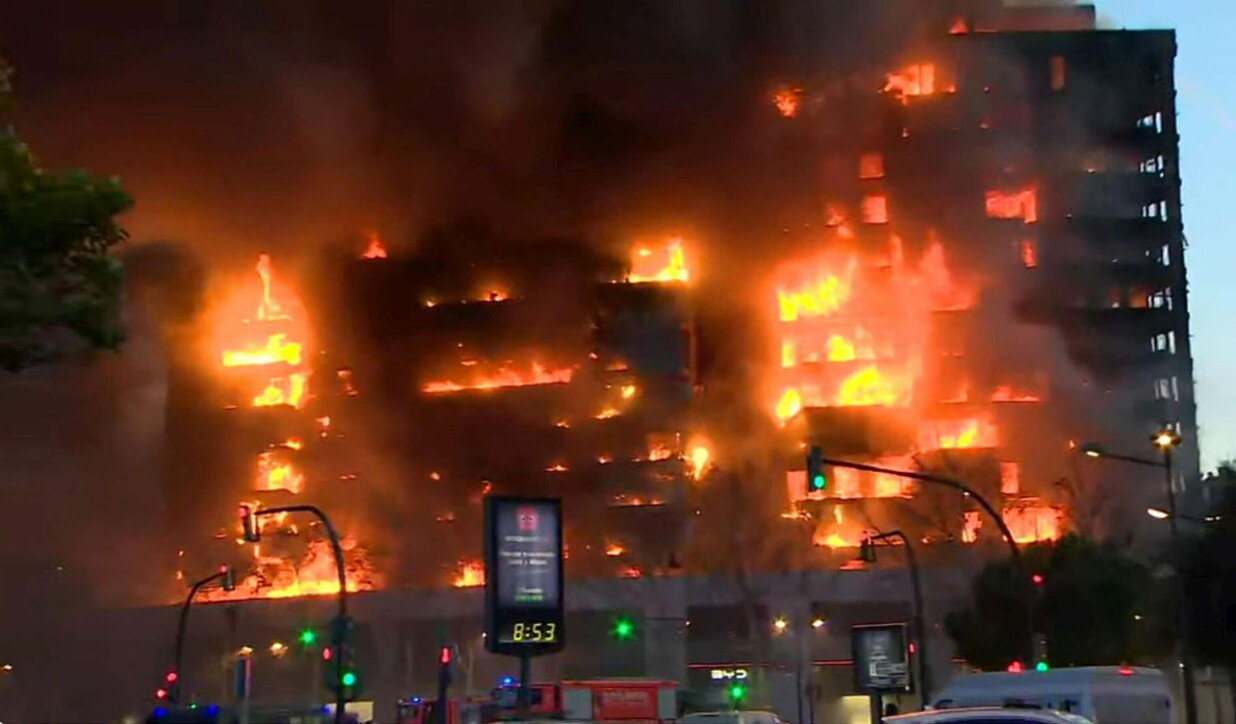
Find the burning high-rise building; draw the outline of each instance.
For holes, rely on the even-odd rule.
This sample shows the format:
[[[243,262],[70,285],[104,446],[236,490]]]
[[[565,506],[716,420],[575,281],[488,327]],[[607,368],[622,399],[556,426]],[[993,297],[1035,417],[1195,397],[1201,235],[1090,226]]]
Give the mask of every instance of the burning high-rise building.
[[[603,82],[619,50],[578,38],[610,36],[612,18],[569,7],[554,17],[553,50],[589,69],[553,81],[597,83],[597,102],[563,101],[562,145],[548,159],[572,224],[527,222],[499,232],[468,223],[441,226],[412,242],[365,232],[311,265],[287,253],[258,257],[220,290],[196,333],[177,340],[168,409],[167,510],[183,577],[228,561],[246,570],[238,591],[214,599],[297,598],[203,613],[202,657],[271,633],[291,617],[309,618],[338,587],[317,526],[297,518],[269,519],[260,549],[240,544],[236,505],[311,501],[326,509],[344,534],[363,660],[378,698],[416,693],[436,672],[420,650],[446,632],[487,678],[499,665],[479,659],[480,507],[487,493],[547,494],[564,498],[570,642],[544,674],[670,675],[707,689],[742,667],[759,697],[769,693],[786,652],[760,641],[774,613],[820,624],[803,650],[825,707],[849,691],[832,670],[848,665],[847,625],[905,618],[907,596],[897,571],[845,571],[864,530],[897,528],[922,545],[932,623],[961,592],[965,564],[1001,547],[996,527],[968,499],[892,476],[829,469],[824,491],[807,491],[802,450],[815,443],[835,457],[962,478],[996,505],[1019,544],[1056,538],[1069,530],[1123,537],[1163,491],[1157,475],[1087,463],[1076,451],[1086,441],[1134,448],[1165,423],[1182,433],[1178,485],[1196,479],[1197,456],[1179,195],[1171,32],[1096,31],[1093,8],[1003,9],[994,0],[892,4],[908,12],[840,11],[825,3],[735,2],[728,52],[704,43],[706,22],[666,38],[729,61],[693,65],[691,52],[673,53],[672,100],[652,100],[658,88]],[[615,609],[634,619],[639,641],[617,647],[604,633]],[[648,153],[637,174],[611,157]],[[510,171],[501,190],[518,195],[524,176]],[[943,636],[932,635],[937,667],[947,666]],[[288,677],[282,692],[302,692],[303,678]],[[199,661],[192,678],[204,681],[214,669]],[[239,623],[233,610],[256,611],[253,624]],[[168,598],[184,592],[168,575]]]

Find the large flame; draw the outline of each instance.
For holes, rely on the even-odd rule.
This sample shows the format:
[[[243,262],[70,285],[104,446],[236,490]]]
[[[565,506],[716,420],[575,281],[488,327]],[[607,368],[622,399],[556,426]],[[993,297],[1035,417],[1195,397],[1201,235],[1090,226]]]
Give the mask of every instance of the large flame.
[[[421,389],[427,393],[447,393],[465,390],[489,390],[501,388],[570,383],[574,373],[573,368],[548,368],[534,361],[527,372],[518,370],[506,365],[500,366],[493,374],[477,373],[464,381],[447,380],[433,381],[424,384]]]
[[[259,598],[281,598],[336,595],[340,589],[334,554],[327,540],[313,540],[308,543],[305,554],[299,562],[280,556],[262,554],[261,546],[254,546],[254,572],[238,581],[236,589],[230,592],[219,589],[204,591],[201,595],[206,601],[223,601]],[[345,554],[345,569],[347,590],[351,592],[374,589],[381,581],[375,572],[366,552],[350,537],[346,536],[340,541]]]
[[[627,280],[632,283],[657,282],[688,282],[690,277],[683,240],[675,237],[666,241],[663,245],[655,247],[651,245],[641,244],[633,248],[630,261],[631,267]]]
[[[238,289],[232,300],[220,309],[216,326],[221,366],[234,369],[251,368],[255,371],[252,406],[290,405],[299,408],[306,402],[309,371],[305,352],[309,334],[302,306],[294,294],[279,285],[274,276],[272,263],[269,255],[261,254],[255,267],[261,287],[249,287]],[[256,305],[251,316],[242,310],[251,303]]]
[[[919,447],[924,450],[947,449],[989,448],[999,446],[998,429],[987,417],[979,417],[957,420],[937,420],[924,422],[919,432]]]

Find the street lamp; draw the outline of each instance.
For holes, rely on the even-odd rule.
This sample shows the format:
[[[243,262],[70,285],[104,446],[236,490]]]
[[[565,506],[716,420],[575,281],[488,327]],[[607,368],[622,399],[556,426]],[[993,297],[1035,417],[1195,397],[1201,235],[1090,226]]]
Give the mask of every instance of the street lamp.
[[[1150,441],[1162,454],[1162,460],[1157,460],[1109,452],[1101,445],[1094,443],[1083,444],[1080,449],[1085,455],[1095,458],[1108,458],[1134,464],[1162,468],[1165,473],[1167,510],[1152,508],[1146,510],[1151,517],[1168,520],[1172,555],[1177,570],[1176,613],[1179,632],[1177,643],[1185,702],[1185,712],[1186,724],[1197,724],[1197,711],[1193,672],[1190,664],[1191,652],[1191,640],[1184,577],[1178,572],[1184,558],[1177,521],[1182,517],[1177,511],[1172,460],[1172,450],[1182,442],[1180,435],[1172,429],[1165,427],[1150,436]]]
[[[774,620],[773,625],[775,631],[779,634],[784,632],[788,626],[787,620],[783,617],[779,617]]]
[[[1223,516],[1217,515],[1207,515],[1202,517],[1198,517],[1181,514],[1177,514],[1176,517],[1184,521],[1197,524],[1207,524],[1220,522]],[[1151,517],[1160,520],[1166,520],[1173,517],[1172,513],[1160,508],[1152,507],[1147,508],[1147,514]]]

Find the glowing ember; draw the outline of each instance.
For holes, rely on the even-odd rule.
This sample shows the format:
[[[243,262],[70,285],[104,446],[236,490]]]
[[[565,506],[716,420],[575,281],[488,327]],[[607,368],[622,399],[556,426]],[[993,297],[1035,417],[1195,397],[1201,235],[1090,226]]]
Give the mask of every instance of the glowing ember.
[[[631,268],[627,282],[634,283],[657,282],[686,282],[690,279],[682,238],[670,238],[659,251],[644,245],[637,246],[633,249],[631,257]]]
[[[607,542],[604,555],[612,557],[617,557],[623,555],[625,551],[625,547],[619,542]]]
[[[489,390],[502,388],[569,383],[573,377],[574,369],[568,368],[549,369],[534,362],[526,373],[503,366],[491,375],[477,375],[467,382],[447,381],[434,381],[425,384],[421,389],[427,393],[447,393],[465,390]]]
[[[368,239],[366,248],[360,258],[369,259],[383,259],[387,258],[387,251],[379,236],[375,231],[368,234]]]
[[[883,91],[892,95],[905,103],[912,97],[932,95],[935,91],[935,65],[928,63],[910,65],[901,71],[889,74]]]
[[[1032,187],[1020,190],[1008,192],[1004,191],[986,191],[985,201],[986,215],[991,218],[1010,219],[1022,219],[1026,224],[1037,223],[1037,188]]]
[[[636,385],[632,384],[628,384],[621,387],[621,397],[624,399],[630,399],[634,397],[637,391]]]
[[[556,463],[552,465],[545,468],[546,472],[565,472],[569,470],[567,466],[560,463]]]
[[[593,417],[600,420],[613,418],[621,414],[618,410],[612,407],[605,407]]]
[[[790,118],[795,117],[798,112],[800,104],[801,89],[784,89],[776,92],[773,97],[774,104],[780,114],[785,117]]]
[[[461,560],[457,574],[452,581],[452,586],[459,588],[478,587],[485,585],[485,572],[483,564],[478,561],[474,561],[462,562]]]
[[[964,17],[958,16],[953,20],[948,33],[954,35],[966,34],[968,31],[968,26]]]
[[[647,460],[652,461],[657,461],[669,459],[674,456],[674,452],[670,447],[658,444],[649,448]]]

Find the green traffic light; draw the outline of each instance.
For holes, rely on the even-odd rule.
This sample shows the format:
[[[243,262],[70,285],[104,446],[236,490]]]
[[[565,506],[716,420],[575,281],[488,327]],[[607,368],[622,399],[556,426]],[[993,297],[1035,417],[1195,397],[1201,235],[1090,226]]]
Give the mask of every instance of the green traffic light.
[[[300,632],[299,637],[299,641],[304,645],[309,646],[316,642],[316,632],[311,629],[305,629]]]
[[[826,486],[826,480],[825,476],[821,474],[816,474],[811,481],[811,486],[812,490],[823,490]]]
[[[632,638],[634,631],[634,627],[631,621],[625,618],[621,618],[615,621],[613,628],[613,633],[614,637],[620,640],[626,640]]]
[[[728,692],[731,699],[736,701],[745,698],[745,687],[739,684],[735,684],[730,687]]]
[[[356,674],[350,671],[344,673],[341,679],[342,686],[351,687],[355,685],[357,680]]]
[[[1034,669],[1038,672],[1045,672],[1049,670],[1049,664],[1045,661],[1038,661]]]

